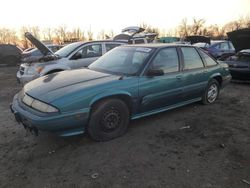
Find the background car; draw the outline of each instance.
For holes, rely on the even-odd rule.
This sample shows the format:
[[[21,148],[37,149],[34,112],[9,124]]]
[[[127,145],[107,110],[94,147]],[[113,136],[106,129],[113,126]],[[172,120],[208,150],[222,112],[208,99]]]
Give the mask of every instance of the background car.
[[[72,43],[62,48],[55,53],[47,47],[41,42],[29,33],[26,33],[26,37],[32,42],[43,55],[43,57],[39,57],[33,56],[33,58],[29,58],[25,59],[24,63],[21,64],[19,69],[17,73],[17,81],[24,84],[32,80],[45,75],[60,71],[81,68],[86,67],[96,60],[105,53],[110,50],[116,47],[121,45],[126,44],[126,42],[120,41],[107,40],[86,42],[78,42]]]
[[[229,66],[229,69],[234,79],[249,80],[250,80],[250,35],[250,31],[249,27],[244,29],[237,30],[227,33],[227,34],[230,39],[233,43],[235,47],[237,54],[233,56],[228,57],[225,61]]]
[[[35,48],[29,48],[25,50],[24,50],[22,54],[22,58],[21,61],[24,62],[32,61],[34,59],[38,59],[43,57],[43,55],[39,49]],[[63,47],[65,46],[61,45],[58,45],[50,44],[52,45],[47,45],[45,46],[53,52],[56,52],[57,51]]]
[[[202,48],[215,58],[217,59],[220,58],[224,58],[235,54],[235,49],[231,41],[223,40],[211,40],[210,44],[206,43],[197,43],[193,45]]]
[[[148,44],[146,45],[129,45],[118,47],[110,51],[93,63],[86,69],[73,70],[56,73],[39,78],[25,85],[23,90],[14,97],[11,109],[15,116],[17,121],[34,131],[40,130],[49,131],[61,136],[68,136],[80,134],[86,132],[96,141],[104,141],[112,139],[122,135],[126,132],[130,119],[136,119],[182,106],[194,102],[201,101],[205,104],[210,104],[215,102],[219,95],[219,91],[230,81],[231,77],[227,64],[223,63],[219,64],[203,51],[197,47],[181,45]]]
[[[22,51],[20,48],[15,45],[7,44],[0,44],[0,66],[11,66],[18,65],[20,62]]]

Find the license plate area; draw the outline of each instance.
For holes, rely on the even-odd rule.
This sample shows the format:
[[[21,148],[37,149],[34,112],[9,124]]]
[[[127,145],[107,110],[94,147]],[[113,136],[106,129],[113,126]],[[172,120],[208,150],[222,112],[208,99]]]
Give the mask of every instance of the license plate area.
[[[32,132],[30,133],[34,133],[37,137],[38,133],[38,129],[30,124],[30,122],[26,119],[21,117],[18,113],[19,112],[15,112],[14,114],[15,118],[18,123],[23,125],[23,126],[26,130]]]

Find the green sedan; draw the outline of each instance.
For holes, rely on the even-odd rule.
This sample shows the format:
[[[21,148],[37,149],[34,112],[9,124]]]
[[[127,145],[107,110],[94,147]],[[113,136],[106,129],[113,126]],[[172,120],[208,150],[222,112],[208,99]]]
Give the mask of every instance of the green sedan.
[[[231,77],[227,65],[222,63],[217,62],[202,50],[193,46],[168,44],[147,44],[145,45],[131,45],[118,47],[110,51],[93,63],[86,69],[82,69],[65,71],[45,76],[37,79],[25,85],[23,89],[14,97],[11,109],[19,123],[23,124],[26,129],[33,130],[36,134],[39,131],[48,131],[61,136],[68,136],[80,134],[87,132],[95,141],[106,141],[123,135],[126,131],[129,125],[129,121],[175,108],[195,102],[200,101],[205,104],[210,104],[215,102],[219,95],[220,90],[230,81]]]

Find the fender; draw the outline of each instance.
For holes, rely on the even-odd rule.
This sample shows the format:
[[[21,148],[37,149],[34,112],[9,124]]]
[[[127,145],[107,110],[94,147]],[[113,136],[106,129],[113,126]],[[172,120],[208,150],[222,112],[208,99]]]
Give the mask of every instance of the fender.
[[[89,105],[90,106],[91,106],[98,101],[105,98],[110,97],[117,95],[123,95],[128,97],[132,99],[131,93],[127,92],[128,91],[118,90],[109,90],[109,91],[96,95],[91,101]]]
[[[40,76],[44,76],[45,75],[49,72],[55,70],[70,70],[71,68],[65,65],[60,64],[60,65],[49,66],[45,66],[43,70],[41,71]]]
[[[222,78],[222,77],[221,73],[217,72],[215,73],[213,73],[210,77],[209,81],[215,77],[219,77],[218,76]]]

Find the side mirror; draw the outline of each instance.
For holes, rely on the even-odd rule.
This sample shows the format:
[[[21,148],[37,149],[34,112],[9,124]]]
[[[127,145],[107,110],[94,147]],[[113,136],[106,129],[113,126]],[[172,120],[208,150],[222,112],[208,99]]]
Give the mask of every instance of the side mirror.
[[[160,76],[164,75],[164,71],[161,69],[149,69],[146,75],[152,77],[156,76]]]

